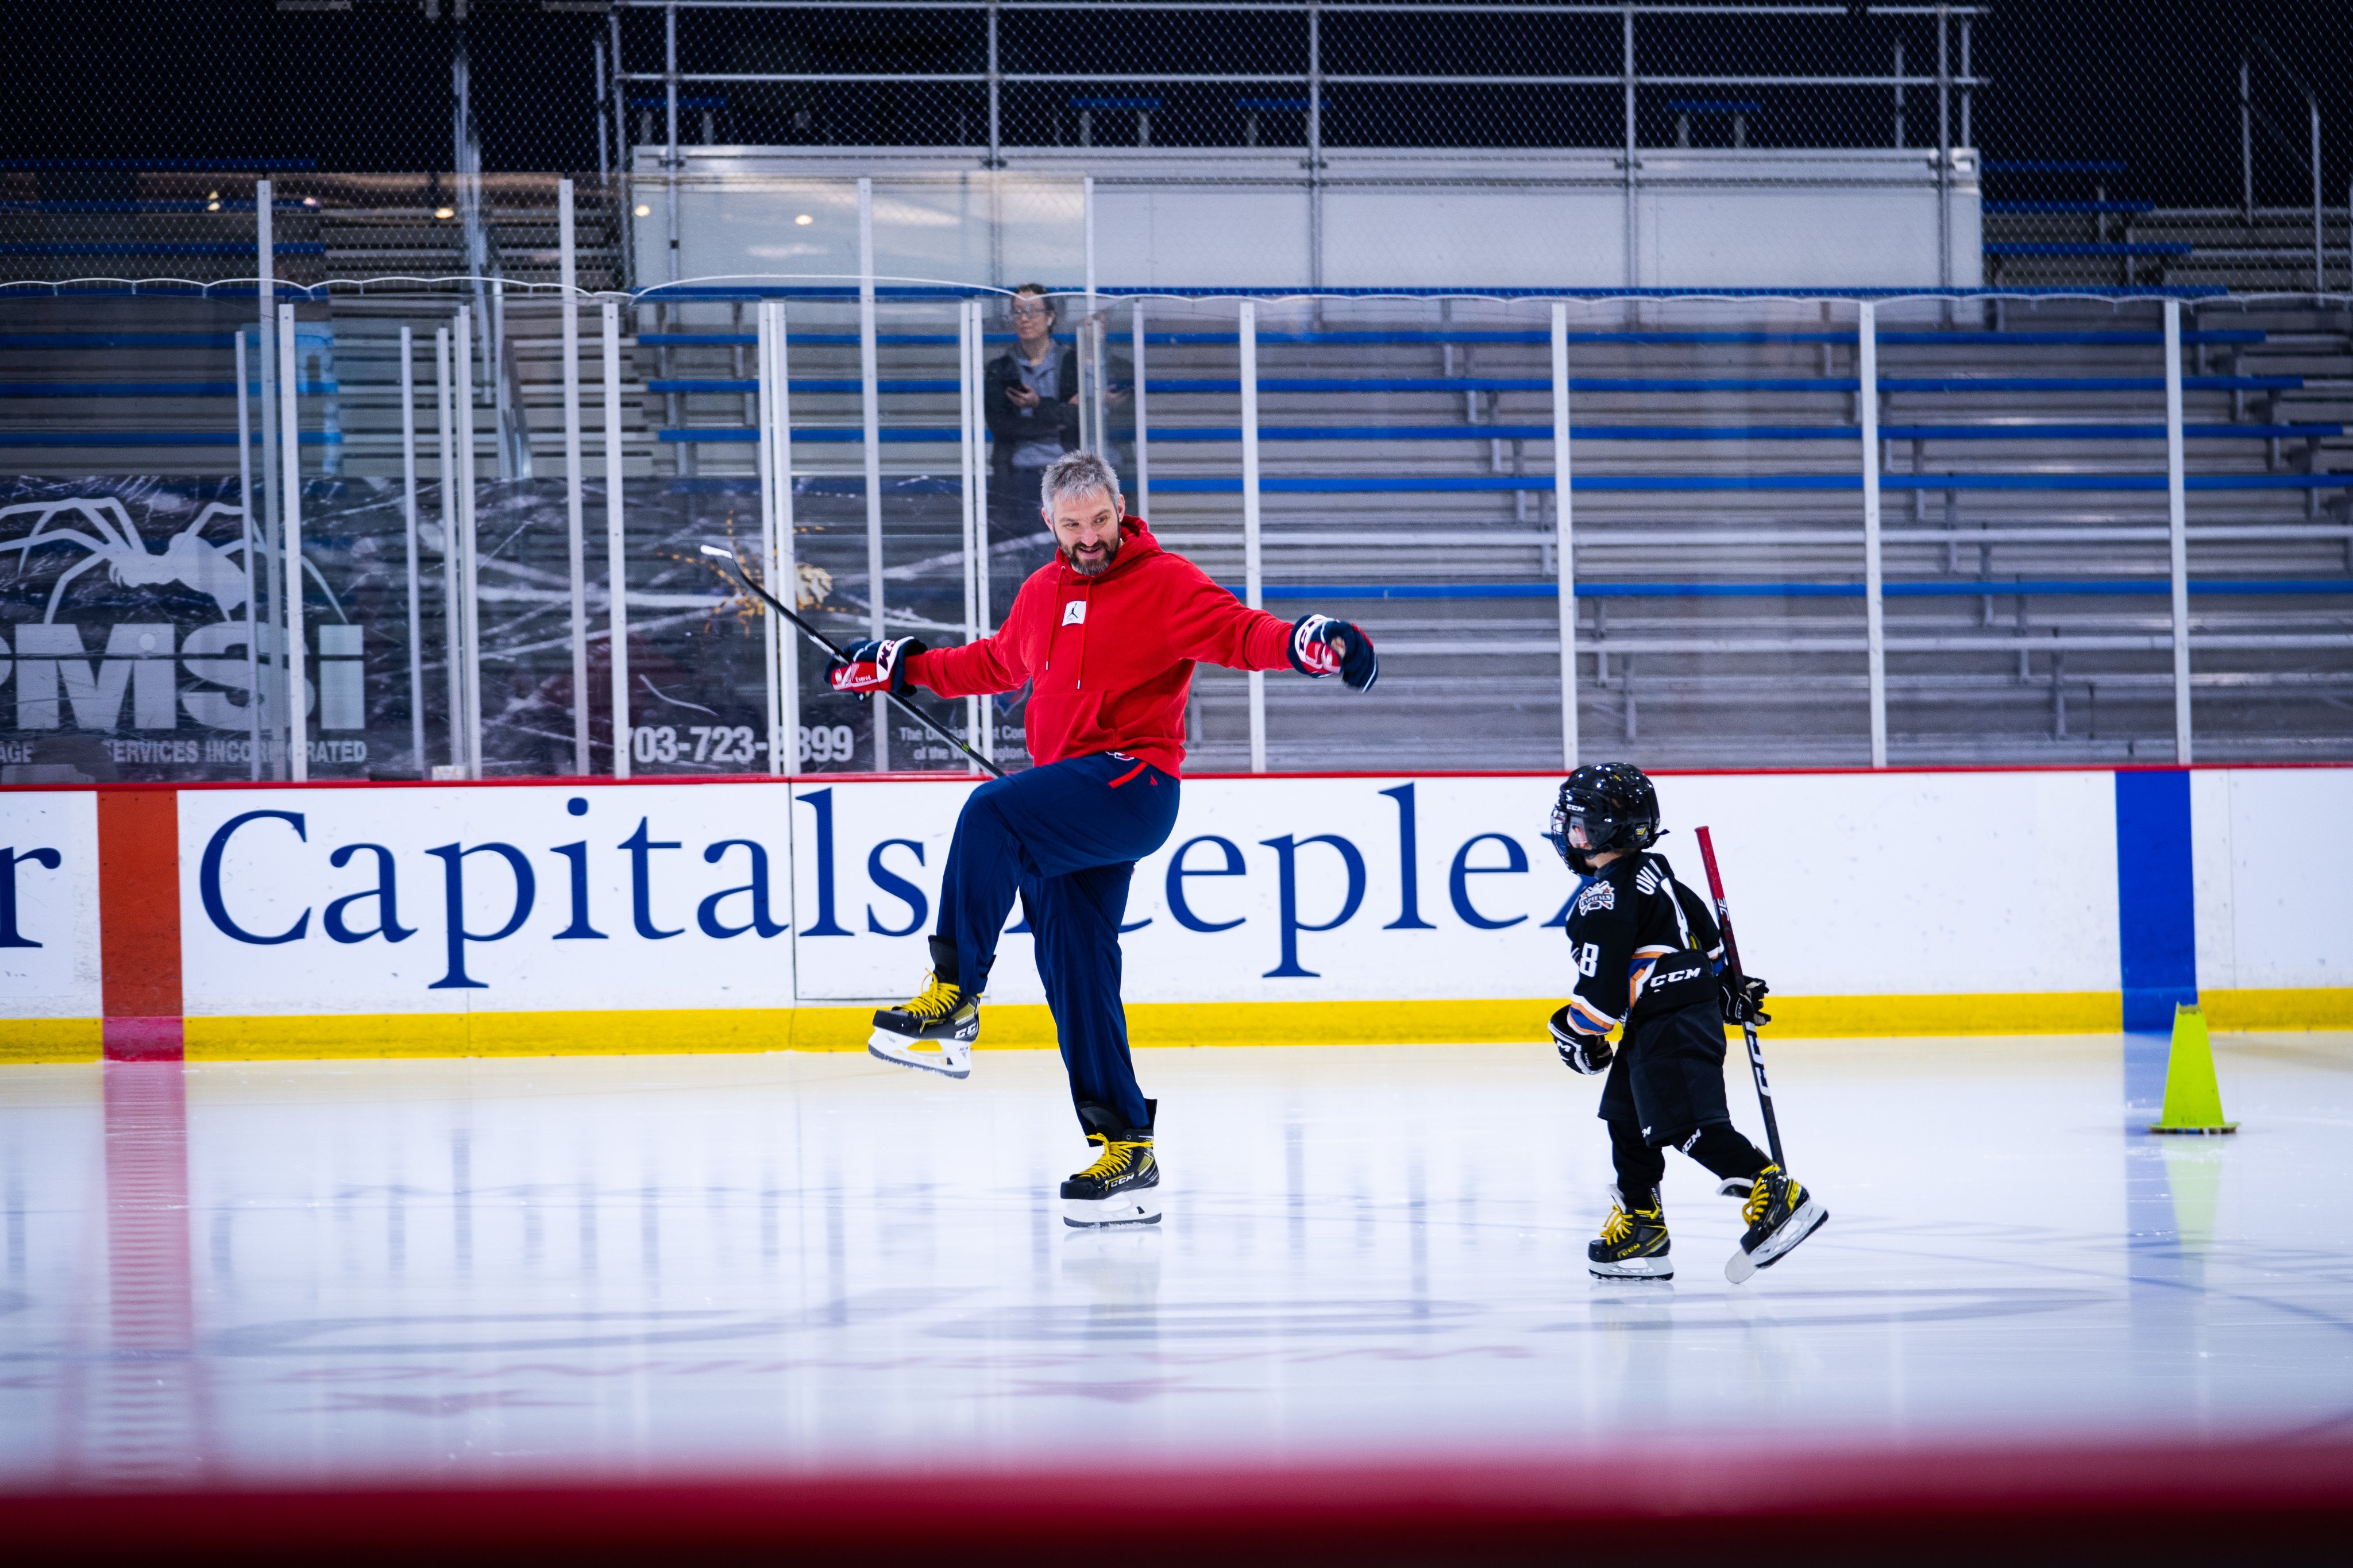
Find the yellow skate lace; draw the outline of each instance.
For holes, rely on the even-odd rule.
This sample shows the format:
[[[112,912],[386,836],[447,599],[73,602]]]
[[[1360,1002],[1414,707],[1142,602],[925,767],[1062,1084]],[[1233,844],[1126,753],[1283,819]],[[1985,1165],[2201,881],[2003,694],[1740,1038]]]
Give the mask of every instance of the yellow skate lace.
[[[1632,1230],[1635,1223],[1632,1215],[1621,1208],[1613,1207],[1613,1212],[1602,1227],[1600,1237],[1605,1245],[1614,1246],[1623,1240]]]
[[[1113,1180],[1126,1173],[1141,1153],[1152,1148],[1148,1141],[1125,1142],[1103,1140],[1103,1151],[1091,1166],[1080,1173],[1078,1179]]]
[[[1750,1196],[1745,1201],[1742,1212],[1745,1222],[1751,1226],[1760,1224],[1770,1203],[1770,1189],[1767,1180],[1767,1176],[1780,1173],[1778,1166],[1769,1165],[1755,1180]]]
[[[929,1022],[942,1019],[953,1014],[965,999],[959,986],[943,982],[935,973],[928,977],[925,989],[915,997],[902,1005],[899,1011]]]

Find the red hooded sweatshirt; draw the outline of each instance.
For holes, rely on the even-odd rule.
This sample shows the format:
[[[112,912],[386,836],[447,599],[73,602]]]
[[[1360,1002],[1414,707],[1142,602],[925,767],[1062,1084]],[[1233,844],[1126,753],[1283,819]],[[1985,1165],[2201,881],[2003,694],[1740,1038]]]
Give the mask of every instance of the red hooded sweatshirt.
[[[1185,711],[1193,665],[1202,661],[1247,671],[1288,668],[1289,623],[1245,605],[1189,560],[1163,550],[1142,518],[1122,518],[1122,544],[1108,570],[1092,579],[1072,570],[1060,553],[1025,581],[998,633],[965,646],[928,650],[910,661],[910,677],[944,698],[995,693],[1034,684],[1027,718],[1028,748],[1037,764],[1113,751],[1135,756],[1171,774],[1179,773],[1184,755]]]

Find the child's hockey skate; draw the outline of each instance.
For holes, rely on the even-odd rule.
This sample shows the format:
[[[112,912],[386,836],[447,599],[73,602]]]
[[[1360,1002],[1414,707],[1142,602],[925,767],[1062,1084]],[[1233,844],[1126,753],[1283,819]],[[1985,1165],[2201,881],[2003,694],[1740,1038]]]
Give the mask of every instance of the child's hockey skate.
[[[1588,1269],[1597,1278],[1671,1280],[1673,1273],[1668,1232],[1663,1220],[1662,1207],[1655,1193],[1650,1196],[1648,1205],[1629,1208],[1620,1190],[1614,1185],[1609,1189],[1613,1209],[1599,1237],[1588,1244]]]
[[[967,1078],[971,1069],[971,1049],[978,1036],[978,995],[968,995],[950,978],[957,969],[954,943],[937,936],[931,939],[935,968],[923,993],[896,1007],[877,1009],[868,1051],[878,1059],[955,1079]]]
[[[1725,1264],[1725,1276],[1732,1284],[1745,1282],[1760,1268],[1769,1267],[1827,1221],[1828,1214],[1811,1194],[1776,1165],[1768,1165],[1756,1178],[1743,1213],[1749,1225],[1736,1251]]]
[[[1102,1150],[1092,1165],[1062,1182],[1060,1191],[1066,1226],[1082,1228],[1155,1224],[1163,1217],[1158,1193],[1159,1173],[1153,1144],[1156,1101],[1146,1100],[1146,1125],[1137,1129],[1122,1129],[1107,1108],[1092,1104],[1082,1105],[1082,1115],[1089,1125],[1088,1141]]]

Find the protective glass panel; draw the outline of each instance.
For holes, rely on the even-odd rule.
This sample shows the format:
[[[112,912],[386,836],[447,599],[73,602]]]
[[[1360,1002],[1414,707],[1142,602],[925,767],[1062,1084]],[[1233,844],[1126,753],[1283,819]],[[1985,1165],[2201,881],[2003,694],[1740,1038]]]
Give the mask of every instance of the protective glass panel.
[[[1648,766],[1852,765],[1871,760],[1853,306],[1807,301],[1602,301],[1571,310],[1569,356],[1575,479],[1580,761],[1622,758]]]
[[[1892,302],[1879,308],[1890,760],[2001,763],[2172,759],[2175,753],[2170,635],[2162,311],[2155,300],[2014,300]]]
[[[0,536],[15,700],[0,707],[0,783],[279,778],[288,776],[286,483],[276,463],[282,438],[281,363],[277,320],[263,330],[252,291],[144,297],[123,290],[15,296],[0,304],[0,335],[12,367],[5,431],[15,470],[0,486]],[[421,667],[412,680],[407,584],[410,546],[399,419],[399,330],[430,331],[391,311],[355,318],[308,301],[298,307],[291,341],[301,571],[305,764],[311,778],[415,777],[419,766],[411,719],[421,689],[441,674],[438,595],[420,594]],[[430,470],[420,472],[417,569],[428,580],[438,569]]]
[[[1146,519],[1161,546],[1188,558],[1240,596],[1245,589],[1239,304],[1230,299],[1193,299],[1153,295],[1128,300],[1111,314],[1105,385],[1113,459],[1127,488],[1129,511]],[[1249,681],[1242,675],[1208,666],[1196,668],[1186,719],[1187,767],[1195,772],[1247,771],[1250,763]],[[1135,313],[1144,312],[1142,363],[1136,363]],[[1270,710],[1282,679],[1269,677]],[[1124,407],[1114,400],[1125,382]]]
[[[2315,313],[2291,301],[2216,300],[2184,306],[2187,538],[2193,757],[2201,762],[2279,761],[2345,757],[2353,748],[2353,474],[2331,469],[2328,444],[2342,441],[2341,397],[2313,357]]]

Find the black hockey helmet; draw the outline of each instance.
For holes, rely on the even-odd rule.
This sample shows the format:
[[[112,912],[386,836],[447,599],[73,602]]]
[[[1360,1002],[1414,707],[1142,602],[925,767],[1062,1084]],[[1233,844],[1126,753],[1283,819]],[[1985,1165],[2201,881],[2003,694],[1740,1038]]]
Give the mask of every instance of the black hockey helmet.
[[[1630,763],[1612,763],[1578,767],[1560,784],[1546,837],[1570,868],[1582,876],[1593,869],[1587,857],[1596,852],[1646,849],[1661,837],[1657,795],[1649,778]]]

